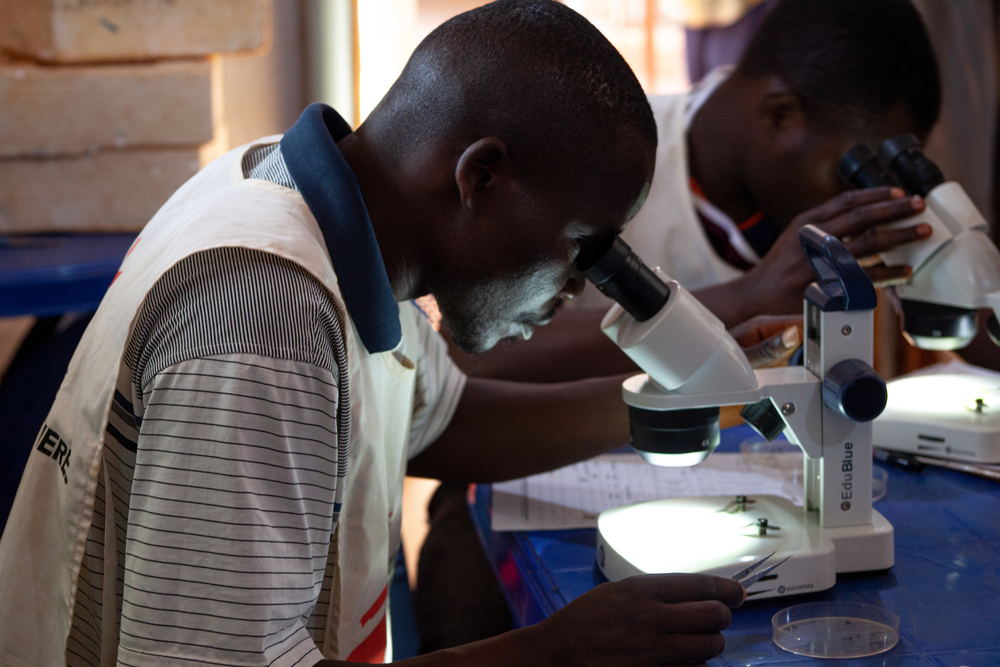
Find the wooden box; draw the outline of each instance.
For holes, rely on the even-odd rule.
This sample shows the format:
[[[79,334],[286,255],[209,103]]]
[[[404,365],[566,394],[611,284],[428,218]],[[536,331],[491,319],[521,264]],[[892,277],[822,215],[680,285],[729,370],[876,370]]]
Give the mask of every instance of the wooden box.
[[[89,65],[66,67],[44,66],[25,61],[0,61],[0,157],[80,154],[98,149],[146,146],[193,146],[211,141],[213,136],[212,65],[207,59],[127,65]]]
[[[51,63],[145,60],[164,58],[202,56],[219,52],[254,50],[267,46],[270,40],[271,8],[269,0],[0,0],[0,49]]]
[[[0,234],[81,231],[117,231],[141,229],[174,192],[200,168],[200,159],[199,148],[112,150],[79,157],[52,159],[0,159]]]

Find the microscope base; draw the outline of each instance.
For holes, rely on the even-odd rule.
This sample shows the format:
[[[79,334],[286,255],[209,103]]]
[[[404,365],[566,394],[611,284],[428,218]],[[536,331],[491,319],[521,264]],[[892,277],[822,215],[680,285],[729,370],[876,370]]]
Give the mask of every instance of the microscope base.
[[[658,500],[601,512],[598,521],[597,561],[604,575],[613,582],[636,574],[682,572],[711,574],[730,577],[747,564],[776,551],[770,563],[792,556],[786,563],[750,587],[748,595],[754,599],[806,593],[828,589],[836,583],[836,573],[888,569],[894,564],[893,527],[880,513],[872,511],[872,524],[837,528],[821,528],[818,524],[818,513],[806,511],[783,498],[771,496],[750,497],[744,509],[736,507],[733,495]],[[757,521],[766,518],[769,527],[762,536]]]
[[[937,374],[900,378],[888,383],[888,403],[884,413],[873,421],[873,446],[918,455],[935,457],[975,464],[996,464],[1000,463],[1000,397],[1000,381],[995,374],[987,375],[978,373]]]

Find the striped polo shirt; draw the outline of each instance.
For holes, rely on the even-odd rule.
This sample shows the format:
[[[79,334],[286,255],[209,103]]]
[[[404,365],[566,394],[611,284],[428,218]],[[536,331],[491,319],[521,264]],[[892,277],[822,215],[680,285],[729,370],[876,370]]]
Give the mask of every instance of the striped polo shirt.
[[[136,317],[112,405],[91,526],[82,563],[66,657],[69,667],[99,665],[117,641],[117,663],[126,667],[162,665],[307,666],[321,660],[336,554],[329,551],[337,517],[333,503],[338,476],[349,475],[345,454],[350,422],[343,321],[333,298],[317,280],[295,263],[267,253],[243,248],[220,248],[192,254],[165,273],[146,297]],[[456,409],[466,378],[448,357],[446,344],[423,318],[417,318],[420,342],[409,451],[418,453],[441,434]],[[298,190],[277,143],[250,150],[243,160],[244,175]],[[118,575],[113,591],[105,588],[105,559],[116,560]],[[112,521],[115,527],[115,543],[104,540]]]

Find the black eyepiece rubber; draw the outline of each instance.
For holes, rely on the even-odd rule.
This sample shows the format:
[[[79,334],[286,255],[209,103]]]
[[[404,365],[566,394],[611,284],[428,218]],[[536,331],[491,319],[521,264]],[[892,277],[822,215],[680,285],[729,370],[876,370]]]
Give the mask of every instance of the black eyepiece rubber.
[[[880,156],[865,143],[857,143],[844,153],[838,164],[838,172],[844,180],[855,188],[860,189],[887,186],[897,186],[901,185],[888,169]]]
[[[889,139],[883,142],[879,148],[879,154],[907,191],[925,197],[936,187],[944,182],[944,177],[938,166],[927,157],[919,140],[913,134],[904,134]]]
[[[646,321],[659,312],[669,299],[670,293],[668,285],[649,269],[626,243],[616,235],[609,241],[586,248],[577,259],[577,269],[603,293],[617,302],[638,321]]]

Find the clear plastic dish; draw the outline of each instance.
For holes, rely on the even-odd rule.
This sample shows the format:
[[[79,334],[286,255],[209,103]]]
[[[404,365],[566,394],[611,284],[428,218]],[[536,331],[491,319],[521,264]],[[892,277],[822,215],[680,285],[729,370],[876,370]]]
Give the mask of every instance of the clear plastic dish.
[[[890,650],[899,642],[899,618],[891,612],[876,606],[861,603],[835,602],[817,602],[797,605],[781,610],[772,618],[773,640],[778,647],[795,654],[818,658],[857,658],[874,655]]]
[[[883,499],[887,493],[888,477],[887,471],[883,468],[873,464],[872,477],[872,501],[874,502]]]
[[[739,449],[741,453],[760,454],[791,453],[801,453],[801,447],[784,440],[767,441],[758,436],[754,436],[744,440],[739,443]]]

